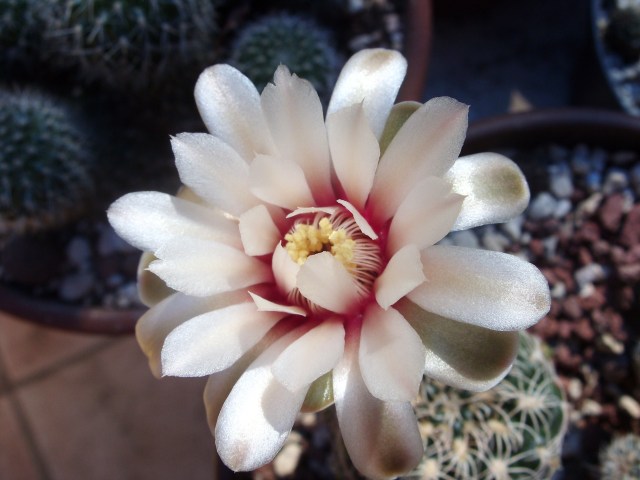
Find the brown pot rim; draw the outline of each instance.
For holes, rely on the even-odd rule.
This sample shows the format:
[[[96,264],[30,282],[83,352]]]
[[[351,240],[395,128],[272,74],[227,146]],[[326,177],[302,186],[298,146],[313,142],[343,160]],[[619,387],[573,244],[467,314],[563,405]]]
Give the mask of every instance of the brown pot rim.
[[[566,108],[542,109],[519,113],[497,115],[476,121],[470,124],[462,153],[464,155],[497,149],[514,148],[525,148],[546,143],[555,143],[569,145],[580,143],[614,149],[631,149],[636,150],[640,148],[640,119],[621,112],[598,109],[570,107]]]

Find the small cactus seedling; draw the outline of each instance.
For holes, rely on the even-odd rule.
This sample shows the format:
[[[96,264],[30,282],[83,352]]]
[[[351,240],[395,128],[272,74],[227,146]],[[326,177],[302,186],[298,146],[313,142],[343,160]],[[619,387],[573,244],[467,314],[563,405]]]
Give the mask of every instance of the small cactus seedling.
[[[600,454],[600,471],[602,480],[630,480],[640,478],[640,437],[633,434],[627,434],[613,440]]]
[[[115,87],[140,89],[161,84],[163,79],[183,76],[185,68],[202,69],[214,60],[214,38],[217,28],[212,0],[55,0],[55,7],[45,34],[50,58],[53,63],[65,68],[78,68],[85,79],[97,81]]]
[[[562,440],[568,423],[567,405],[550,361],[543,354],[540,340],[528,334],[520,332],[520,348],[511,372],[501,383],[487,392],[475,393],[459,390],[425,378],[421,386],[420,398],[415,406],[425,447],[425,454],[420,465],[408,478],[431,479],[447,479],[470,478],[483,480],[498,479],[548,479],[558,467]]]
[[[0,238],[12,234],[43,230],[68,220],[85,208],[87,198],[93,187],[90,155],[83,132],[72,119],[69,109],[62,104],[42,94],[31,91],[13,92],[2,90],[0,94]]]
[[[246,26],[239,34],[231,49],[229,62],[249,77],[261,91],[273,77],[273,73],[280,64],[287,65],[291,72],[310,81],[321,97],[325,96],[334,82],[340,62],[336,50],[332,47],[330,34],[312,21],[297,15],[281,13],[264,16],[253,23]]]

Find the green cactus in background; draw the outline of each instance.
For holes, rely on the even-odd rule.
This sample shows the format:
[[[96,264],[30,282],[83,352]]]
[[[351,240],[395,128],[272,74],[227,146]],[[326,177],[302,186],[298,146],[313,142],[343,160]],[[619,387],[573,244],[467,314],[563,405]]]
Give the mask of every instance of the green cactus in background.
[[[330,34],[309,19],[291,14],[282,13],[265,16],[245,27],[239,34],[232,47],[229,62],[249,77],[260,91],[272,80],[274,71],[281,64],[287,65],[291,72],[311,82],[321,97],[327,94],[335,79],[340,62],[338,52],[332,47]]]
[[[630,7],[616,10],[611,14],[610,21],[605,33],[605,38],[608,44],[628,61],[636,61],[640,60],[640,7]]]
[[[85,135],[73,120],[69,108],[42,94],[31,91],[13,92],[0,90],[0,238],[12,233],[21,233],[42,230],[69,220],[86,208],[87,199],[93,188],[91,169],[92,164]]]
[[[600,471],[602,480],[630,480],[640,478],[640,437],[633,434],[628,434],[612,441],[600,454]]]
[[[567,404],[550,361],[544,357],[539,339],[521,332],[519,352],[509,375],[499,384],[487,392],[475,393],[459,390],[425,378],[421,386],[420,398],[415,407],[425,448],[424,460],[408,478],[431,479],[455,479],[459,478],[490,479],[548,479],[559,466],[561,445],[568,421]]]
[[[192,70],[200,71],[215,59],[214,40],[217,28],[212,0],[56,0],[45,35],[50,59],[55,65],[65,68],[76,68],[88,81],[98,81],[113,87],[141,89],[162,84],[167,78],[179,78]]]
[[[50,3],[36,0],[1,0],[0,5],[0,65],[7,65],[31,61],[33,57],[38,55],[42,44],[42,31],[49,11]]]

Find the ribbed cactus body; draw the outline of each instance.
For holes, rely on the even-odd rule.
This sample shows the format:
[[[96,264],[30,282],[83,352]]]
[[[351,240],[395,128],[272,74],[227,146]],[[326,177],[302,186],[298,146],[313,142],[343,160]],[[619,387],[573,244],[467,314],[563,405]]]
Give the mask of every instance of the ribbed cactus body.
[[[619,53],[626,59],[630,61],[640,61],[640,7],[628,7],[630,8],[620,9],[613,12],[610,18],[610,22],[607,27],[605,37],[610,46]]]
[[[488,392],[474,393],[458,390],[427,379],[422,382],[420,399],[415,406],[425,446],[425,454],[420,465],[408,478],[432,479],[471,478],[482,480],[497,479],[548,479],[559,466],[561,445],[568,421],[566,402],[551,363],[543,354],[539,339],[521,332],[519,352],[511,372],[502,382]]]
[[[42,45],[42,33],[45,23],[45,19],[49,13],[49,3],[36,0],[1,0],[0,5],[0,64],[5,66],[17,63],[27,63],[37,56]]]
[[[160,83],[167,77],[180,77],[186,68],[204,69],[214,58],[214,39],[217,28],[212,0],[56,0],[46,34],[48,55],[53,63],[62,67],[77,68],[84,78],[112,86],[143,88]]]
[[[18,92],[0,91],[0,236],[15,233],[43,230],[70,219],[86,207],[86,200],[93,187],[90,154],[84,133],[74,121],[67,107],[42,94],[28,91]]]
[[[310,81],[320,95],[326,94],[333,84],[340,61],[338,54],[332,45],[330,34],[311,20],[297,15],[281,13],[265,16],[245,27],[239,34],[231,49],[229,62],[249,77],[260,91],[272,80],[274,71],[280,64],[287,65],[291,72]]]

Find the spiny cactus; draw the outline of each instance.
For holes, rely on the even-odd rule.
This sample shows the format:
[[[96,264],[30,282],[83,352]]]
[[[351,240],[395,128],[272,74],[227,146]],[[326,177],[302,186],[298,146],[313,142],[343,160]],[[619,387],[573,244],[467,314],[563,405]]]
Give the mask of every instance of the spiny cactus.
[[[73,120],[68,107],[42,94],[32,91],[12,92],[0,89],[0,238],[9,234],[42,230],[70,219],[87,205],[86,198],[93,188],[90,154],[84,134]]]
[[[600,455],[600,471],[602,480],[630,480],[640,478],[640,437],[633,434],[628,434],[613,440],[610,445],[603,450]]]
[[[51,61],[61,67],[77,68],[84,78],[101,82],[116,87],[141,89],[159,84],[168,77],[185,75],[184,68],[201,70],[214,60],[214,38],[217,28],[212,0],[54,0],[55,5],[45,36]]]
[[[330,34],[309,19],[292,14],[280,13],[265,16],[245,27],[239,34],[232,47],[229,62],[249,77],[260,91],[270,82],[277,67],[281,64],[287,65],[289,69],[300,77],[309,80],[316,89],[321,97],[327,94],[335,79],[340,62],[337,51],[332,47]]]
[[[611,15],[610,21],[605,34],[605,38],[610,46],[627,60],[632,61],[636,61],[640,60],[640,6],[615,10]]]
[[[499,384],[488,392],[474,393],[455,389],[425,378],[422,383],[420,399],[415,406],[425,447],[425,454],[420,465],[408,478],[431,479],[447,479],[470,478],[483,480],[496,479],[548,479],[559,466],[561,444],[568,422],[567,405],[550,361],[543,354],[540,341],[529,334],[521,333],[519,352],[509,375]]]
[[[42,44],[42,32],[49,9],[50,3],[36,0],[1,0],[0,5],[0,65],[8,65],[28,61],[38,54]]]

